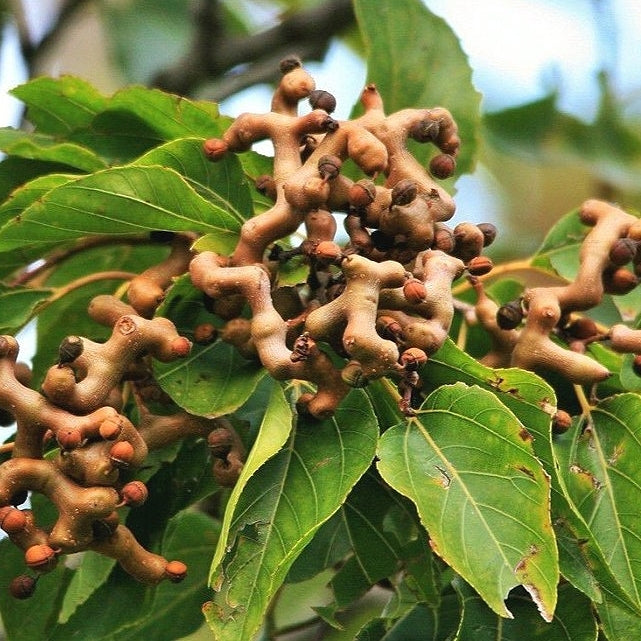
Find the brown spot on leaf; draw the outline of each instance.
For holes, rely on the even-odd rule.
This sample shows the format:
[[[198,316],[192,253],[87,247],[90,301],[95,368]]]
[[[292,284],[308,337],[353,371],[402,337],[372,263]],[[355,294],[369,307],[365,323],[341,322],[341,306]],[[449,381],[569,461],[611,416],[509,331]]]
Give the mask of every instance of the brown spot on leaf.
[[[531,442],[533,441],[533,437],[529,431],[526,428],[522,428],[519,432],[519,436],[523,441],[527,442]]]
[[[442,487],[446,489],[450,486],[451,482],[451,478],[445,469],[439,466],[435,466],[436,468],[439,472],[441,476],[441,483]]]
[[[535,475],[533,471],[528,468],[524,466],[517,466],[517,469],[522,472],[529,477],[534,480],[535,479]]]
[[[597,490],[601,489],[603,486],[602,482],[594,476],[591,472],[580,467],[579,465],[574,464],[570,466],[570,472],[577,475],[586,480]]]

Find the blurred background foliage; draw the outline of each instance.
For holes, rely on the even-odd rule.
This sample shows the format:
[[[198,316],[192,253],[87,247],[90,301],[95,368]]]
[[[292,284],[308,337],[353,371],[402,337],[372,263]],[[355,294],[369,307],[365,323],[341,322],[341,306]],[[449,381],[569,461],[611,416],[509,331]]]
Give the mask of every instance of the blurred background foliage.
[[[479,4],[455,0],[424,0],[427,7],[450,23],[469,56],[477,88],[483,93],[483,117],[474,172],[457,180],[458,220],[491,221],[500,226],[500,239],[492,250],[495,259],[527,255],[535,249],[552,223],[587,197],[609,198],[630,209],[641,209],[641,79],[634,70],[635,46],[641,46],[641,13],[633,0],[493,0]],[[350,0],[240,0],[0,0],[2,44],[0,58],[1,117],[6,125],[19,124],[19,104],[7,95],[7,90],[32,76],[70,74],[79,75],[107,93],[129,83],[139,83],[194,97],[220,101],[223,113],[234,115],[245,110],[266,110],[278,60],[291,53],[301,55],[321,86],[338,96],[338,117],[347,117],[365,80],[363,45],[358,36]]]

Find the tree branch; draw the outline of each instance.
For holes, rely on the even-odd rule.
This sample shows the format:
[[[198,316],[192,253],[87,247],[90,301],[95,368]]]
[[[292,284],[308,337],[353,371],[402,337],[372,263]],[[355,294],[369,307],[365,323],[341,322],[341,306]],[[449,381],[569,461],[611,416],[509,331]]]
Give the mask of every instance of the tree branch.
[[[81,8],[88,4],[89,0],[66,0],[62,5],[54,21],[39,42],[34,42],[29,31],[20,2],[13,3],[13,12],[18,25],[20,37],[21,51],[23,57],[27,65],[32,69],[36,60],[40,57],[55,43],[62,33],[65,27]]]
[[[355,21],[351,0],[331,0],[293,14],[274,27],[244,38],[227,37],[222,30],[222,23],[217,2],[203,0],[195,14],[197,22],[196,35],[189,53],[175,65],[158,73],[151,84],[161,89],[185,95],[192,93],[197,87],[208,81],[219,80],[214,86],[213,99],[219,100],[257,82],[271,81],[278,75],[278,60],[288,55],[296,54],[306,59],[321,59],[326,50],[331,38],[351,27]],[[225,75],[230,71],[240,65],[248,65],[241,73]]]

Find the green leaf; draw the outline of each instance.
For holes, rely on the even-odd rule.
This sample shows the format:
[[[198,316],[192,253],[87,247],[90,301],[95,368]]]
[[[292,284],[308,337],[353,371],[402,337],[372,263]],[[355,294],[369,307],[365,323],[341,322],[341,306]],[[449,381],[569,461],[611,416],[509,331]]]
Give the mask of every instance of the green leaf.
[[[250,639],[259,627],[271,599],[284,579],[292,563],[317,530],[340,506],[353,486],[370,465],[374,454],[378,429],[371,407],[362,391],[355,390],[346,397],[333,418],[319,422],[300,416],[296,419],[288,444],[257,471],[242,488],[225,545],[223,558],[219,551],[213,563],[213,584],[216,590],[213,601],[205,608],[205,614],[217,640]]]
[[[188,136],[209,137],[220,136],[231,120],[220,117],[217,104],[206,101],[194,101],[178,96],[138,86],[125,87],[110,97],[104,96],[88,83],[77,78],[66,76],[61,78],[39,78],[16,88],[13,93],[27,104],[29,118],[38,132],[59,137],[65,136],[68,141],[91,149],[111,164],[123,164],[165,141]]]
[[[212,418],[233,412],[246,402],[266,374],[266,370],[257,362],[245,360],[233,346],[219,340],[207,345],[194,344],[189,357],[171,363],[154,362],[155,379],[176,403],[191,413]],[[205,322],[216,322],[215,317],[204,309],[203,294],[192,285],[188,275],[177,280],[168,293],[157,313],[171,319],[181,335],[192,336],[195,326]]]
[[[228,212],[241,223],[252,216],[253,212],[249,183],[243,172],[241,164],[236,155],[228,154],[223,160],[213,163],[206,158],[202,149],[203,140],[199,138],[181,138],[156,147],[132,163],[137,166],[150,166],[157,165],[173,169],[185,178],[198,194]]]
[[[641,542],[636,534],[638,528],[637,507],[641,498],[641,482],[637,463],[641,454],[641,399],[637,394],[626,393],[603,400],[592,410],[590,423],[583,431],[575,430],[572,440],[567,440],[558,450],[562,456],[562,472],[572,499],[585,520],[595,543],[605,558],[617,580],[628,596],[637,607],[641,606]]]
[[[228,237],[236,237],[240,226],[237,220],[227,212],[214,204],[206,201],[192,190],[182,177],[173,170],[160,167],[144,167],[130,166],[104,170],[61,185],[45,194],[24,211],[22,215],[9,221],[0,231],[0,253],[28,244],[63,242],[94,234],[109,235],[128,234],[155,229],[164,229],[174,231],[215,232]]]
[[[114,559],[94,553],[84,554],[79,566],[74,572],[61,605],[58,622],[62,624],[66,623],[81,605],[102,585],[106,582],[116,563]]]
[[[292,427],[293,417],[291,408],[280,385],[275,383],[271,389],[257,437],[247,457],[240,475],[229,497],[222,526],[220,539],[211,564],[210,583],[228,550],[230,531],[235,510],[246,485],[251,478],[263,465],[267,461],[277,454],[289,438]]]
[[[374,472],[370,471],[361,478],[348,497],[340,511],[344,524],[344,533],[348,538],[352,548],[352,554],[347,558],[330,583],[335,595],[336,605],[340,608],[351,604],[380,580],[393,574],[400,566],[402,554],[400,541],[384,527],[384,520],[391,507],[396,505],[398,499]]]
[[[557,95],[552,94],[533,102],[484,115],[483,120],[488,138],[498,147],[512,153],[516,151],[533,156],[539,156],[542,146],[559,125],[563,115],[556,108]]]
[[[60,78],[39,77],[13,89],[11,93],[27,105],[27,116],[40,132],[53,135],[64,135],[76,129],[85,128],[89,126],[94,116],[106,107],[107,99],[89,83],[79,78],[68,76],[64,76]]]
[[[639,136],[637,123],[623,115],[623,104],[611,95],[606,73],[600,73],[599,78],[601,86],[601,102],[597,116],[588,124],[558,109],[558,95],[554,93],[534,102],[486,115],[484,121],[491,144],[514,156],[525,158],[528,162],[541,161],[554,166],[572,165],[592,175],[595,181],[606,182],[617,190],[634,191],[639,180],[641,140]]]
[[[439,608],[433,608],[421,603],[417,603],[399,618],[393,621],[382,618],[375,619],[362,629],[355,638],[355,641],[448,641],[456,631],[459,624],[461,612],[458,598],[453,594],[448,594],[443,598]]]
[[[559,574],[558,555],[549,512],[550,489],[549,480],[532,450],[531,437],[513,413],[490,392],[460,383],[439,388],[426,399],[416,418],[391,428],[382,436],[379,449],[379,470],[390,485],[416,503],[421,519],[430,535],[433,549],[456,571],[469,581],[493,610],[501,616],[511,616],[503,602],[512,586],[523,585],[532,594],[544,619],[551,620],[556,603],[556,586]]]
[[[562,545],[559,545],[559,561],[562,574],[577,588],[599,601],[601,597],[592,572],[598,570],[600,579],[609,586],[613,579],[603,559],[598,555],[588,563],[584,550],[580,549],[578,542],[590,537],[586,526],[570,500],[563,479],[559,474],[559,465],[553,443],[551,428],[551,415],[556,409],[557,402],[555,392],[545,381],[534,374],[517,368],[499,369],[494,370],[486,367],[455,346],[449,339],[430,360],[426,367],[427,379],[435,386],[458,381],[478,385],[493,392],[518,418],[532,436],[532,445],[536,456],[542,463],[551,483],[551,511],[557,525],[557,535],[563,530]]]
[[[50,298],[53,292],[49,289],[42,288],[36,289],[21,287],[6,287],[0,283],[0,334],[14,334],[22,328],[32,317],[40,305]]]
[[[272,176],[273,172],[273,158],[263,155],[251,150],[239,154],[237,156],[249,181],[252,186],[251,191],[252,195],[254,212],[258,214],[270,209],[274,203],[265,195],[260,193],[255,187],[256,179],[264,175]]]
[[[25,183],[37,177],[52,173],[66,173],[77,174],[81,173],[68,166],[63,164],[44,161],[34,160],[12,156],[0,161],[0,202],[6,200],[11,194],[15,190]]]
[[[0,205],[0,226],[7,222],[19,214],[49,191],[59,186],[75,179],[75,175],[63,174],[48,174],[44,176],[39,176],[21,186],[12,193],[11,197]]]
[[[589,229],[580,220],[578,210],[574,210],[558,220],[548,232],[532,260],[532,265],[555,271],[561,276],[567,279],[573,279],[577,272],[579,264],[579,249]]]
[[[106,164],[94,152],[79,145],[60,141],[50,136],[36,133],[28,133],[10,128],[0,128],[0,148],[9,155],[30,159],[64,164],[84,172],[91,172],[106,168]]]
[[[167,141],[179,138],[191,136],[206,138],[220,135],[229,122],[229,118],[220,118],[217,104],[210,101],[195,101],[176,95],[139,86],[129,86],[118,91],[111,97],[105,110],[105,115],[112,116],[126,114],[145,124],[163,140]],[[93,125],[101,124],[98,119]]]
[[[459,579],[453,581],[463,603],[463,616],[454,641],[466,641],[470,639],[477,641],[521,641],[525,639],[539,639],[547,641],[596,641],[598,632],[596,621],[592,612],[590,601],[583,595],[568,584],[559,586],[559,604],[551,621],[546,623],[537,616],[536,611],[527,595],[516,592],[510,595],[508,604],[514,615],[514,620],[505,620],[496,616],[469,586]]]
[[[604,602],[596,605],[596,610],[603,630],[608,641],[626,641],[641,638],[641,616],[632,614],[627,610],[619,607],[605,598]]]
[[[480,94],[473,86],[471,69],[458,39],[446,22],[430,12],[420,0],[399,0],[382,4],[373,0],[357,0],[354,5],[360,31],[365,42],[368,82],[374,82],[384,99],[387,114],[405,108],[428,108],[445,104],[451,112],[458,125],[461,138],[464,142],[457,160],[457,175],[471,171],[477,151],[477,138],[480,116]],[[425,165],[434,152],[430,145],[415,145],[412,149],[420,163]]]
[[[320,527],[309,544],[304,548],[291,567],[287,577],[287,582],[298,583],[310,579],[336,564],[348,555],[350,551],[350,543],[347,534],[345,522],[340,510]]]

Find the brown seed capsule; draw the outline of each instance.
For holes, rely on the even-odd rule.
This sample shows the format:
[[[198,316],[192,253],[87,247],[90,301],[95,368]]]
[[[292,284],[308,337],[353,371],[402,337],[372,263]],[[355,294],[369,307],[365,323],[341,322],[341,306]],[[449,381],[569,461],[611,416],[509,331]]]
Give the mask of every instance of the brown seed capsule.
[[[333,113],[336,107],[336,98],[329,92],[324,90],[316,89],[311,92],[308,99],[310,105],[312,109],[321,109],[325,111],[329,114]]]
[[[421,365],[427,362],[428,358],[426,353],[422,350],[416,347],[412,347],[405,350],[400,356],[399,360],[406,370],[412,371],[417,369]]]
[[[433,176],[439,179],[446,179],[454,174],[456,167],[456,161],[454,157],[448,154],[439,154],[432,158],[429,165],[429,169]]]
[[[424,283],[416,278],[408,279],[403,286],[403,293],[406,300],[412,304],[418,304],[424,301],[427,295],[427,291]]]
[[[488,273],[492,270],[493,266],[493,262],[486,256],[475,256],[467,263],[466,268],[469,274],[475,276],[480,276]]]
[[[123,486],[120,492],[122,503],[131,507],[138,507],[144,504],[148,497],[148,490],[146,486],[142,481],[136,480],[129,482]]]
[[[641,355],[636,354],[632,362],[632,368],[634,372],[637,376],[641,376]]]
[[[187,574],[187,566],[183,563],[179,561],[174,560],[167,563],[167,565],[165,568],[165,574],[168,579],[173,583],[177,583],[183,581]]]
[[[67,336],[60,344],[59,349],[58,364],[61,365],[72,362],[78,358],[82,353],[84,345],[82,340],[83,339],[77,336]]]
[[[423,120],[413,125],[409,132],[410,137],[419,142],[423,143],[436,141],[440,132],[440,126],[437,120]]]
[[[496,226],[491,223],[481,223],[476,226],[483,232],[484,240],[484,248],[492,244],[496,238],[497,234],[497,230]]]
[[[509,302],[503,305],[497,310],[496,317],[497,324],[501,329],[506,330],[516,329],[521,322],[524,316],[521,301],[518,300]]]
[[[472,258],[481,254],[484,245],[485,239],[484,235],[480,229],[475,224],[467,222],[462,222],[455,226],[453,232],[455,240],[455,244],[454,255],[458,257],[466,263]]]
[[[637,251],[638,243],[630,238],[619,238],[612,246],[609,253],[609,259],[612,264],[616,266],[621,266],[625,265],[633,260]]]
[[[314,255],[325,260],[338,261],[342,256],[342,251],[339,245],[338,245],[332,241],[321,241],[316,247],[314,251]]]
[[[59,430],[56,435],[56,439],[60,447],[64,450],[71,450],[80,447],[84,440],[84,438],[80,430],[71,428],[72,429],[67,429]]]
[[[374,182],[368,179],[362,179],[350,186],[348,193],[348,201],[351,206],[356,209],[361,209],[370,205],[376,199],[376,187]]]
[[[105,440],[113,440],[117,438],[121,434],[122,430],[122,422],[117,418],[109,418],[102,422],[99,428],[99,433],[101,437]]]
[[[344,382],[351,387],[358,388],[365,387],[369,382],[363,373],[362,366],[358,363],[354,361],[350,361],[345,366],[341,372],[341,377]]]
[[[552,420],[552,431],[556,434],[561,434],[566,432],[571,426],[572,422],[572,418],[569,413],[563,410],[557,410]]]
[[[131,443],[127,441],[117,441],[111,448],[109,453],[110,459],[115,467],[120,468],[126,468],[130,466],[134,458],[135,451]]]
[[[376,329],[379,335],[384,338],[395,341],[401,341],[403,337],[403,331],[401,326],[397,320],[389,316],[381,315],[376,319]]]
[[[26,599],[30,597],[34,594],[37,583],[37,578],[27,575],[18,575],[9,583],[9,592],[14,598],[21,599]]]
[[[24,530],[27,524],[27,518],[23,511],[11,506],[6,506],[0,509],[0,527],[8,534],[15,534]]]
[[[434,226],[434,235],[432,243],[432,249],[436,249],[449,254],[454,250],[455,244],[455,239],[452,230],[442,223],[437,222]]]
[[[45,571],[53,566],[56,560],[56,551],[47,544],[37,544],[29,547],[24,554],[25,558],[25,562],[30,568]]]
[[[224,140],[213,138],[206,140],[203,144],[203,150],[207,158],[212,161],[217,161],[223,158],[228,151],[228,145]]]
[[[402,179],[393,186],[391,197],[392,201],[392,205],[399,205],[401,206],[406,205],[413,201],[416,197],[418,192],[417,184],[411,179]]]
[[[323,180],[334,180],[338,175],[342,166],[342,162],[340,158],[334,155],[323,155],[318,162],[318,168],[320,175]]]
[[[589,339],[598,334],[598,329],[596,323],[591,319],[587,317],[581,317],[573,320],[565,329],[565,330],[570,337],[581,340]]]
[[[208,444],[211,454],[216,458],[225,459],[230,452],[234,444],[234,439],[231,430],[226,427],[220,427],[211,431],[208,436]]]
[[[284,75],[302,66],[301,60],[296,56],[288,56],[280,61],[279,66],[280,73]]]
[[[218,335],[218,330],[212,323],[202,323],[194,328],[194,340],[197,344],[206,345],[215,341]]]
[[[180,336],[172,340],[171,347],[171,352],[174,356],[179,357],[186,357],[190,353],[191,349],[191,342],[185,337]]]
[[[603,272],[603,282],[605,290],[607,293],[615,295],[623,295],[629,293],[637,286],[639,281],[637,277],[634,273],[623,267],[610,271]]]

